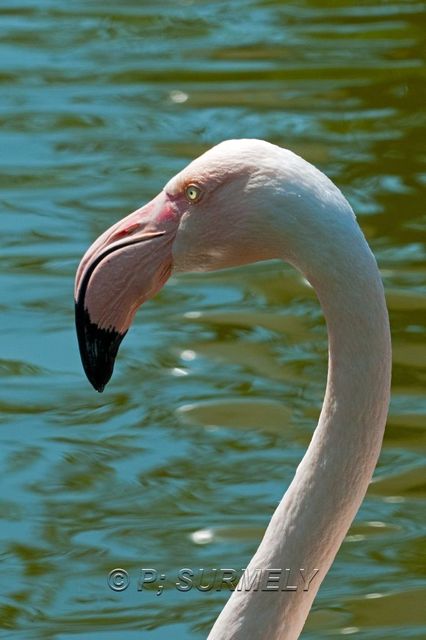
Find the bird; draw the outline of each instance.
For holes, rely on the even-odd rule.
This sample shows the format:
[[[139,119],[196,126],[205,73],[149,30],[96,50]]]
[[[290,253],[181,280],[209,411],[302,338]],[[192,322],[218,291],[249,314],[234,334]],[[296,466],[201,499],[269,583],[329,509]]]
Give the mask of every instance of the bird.
[[[328,338],[328,368],[325,394],[320,416],[309,445],[288,488],[284,494],[244,575],[268,575],[259,588],[236,586],[208,635],[208,640],[293,640],[299,637],[315,597],[364,498],[380,453],[390,398],[391,362],[390,328],[382,281],[377,263],[346,197],[324,173],[291,151],[261,139],[226,140],[207,150],[171,179],[155,198],[108,229],[91,246],[80,261],[75,280],[76,327],[83,368],[93,387],[101,393],[111,377],[118,349],[139,307],[158,292],[173,273],[212,271],[270,259],[284,260],[298,270],[314,289],[326,320]],[[289,567],[310,578],[303,588],[289,589],[278,580],[279,571]]]

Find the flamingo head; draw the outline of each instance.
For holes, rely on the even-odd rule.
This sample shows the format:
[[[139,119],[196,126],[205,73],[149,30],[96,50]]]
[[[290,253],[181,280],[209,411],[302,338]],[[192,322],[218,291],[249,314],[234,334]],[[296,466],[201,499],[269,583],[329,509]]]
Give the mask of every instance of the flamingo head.
[[[217,145],[195,160],[168,182],[160,194],[147,204],[129,215],[102,234],[85,253],[77,271],[75,291],[77,333],[82,361],[87,377],[97,391],[102,391],[111,377],[117,352],[138,308],[159,291],[174,271],[206,271],[225,268],[276,257],[284,257],[286,238],[276,232],[284,227],[290,232],[296,220],[303,222],[302,218],[296,215],[301,195],[300,172],[318,171],[296,155],[261,140],[228,140]],[[283,212],[283,197],[294,201]],[[291,262],[290,246],[294,245],[294,237],[288,244],[288,258]],[[303,223],[297,234],[303,235]]]

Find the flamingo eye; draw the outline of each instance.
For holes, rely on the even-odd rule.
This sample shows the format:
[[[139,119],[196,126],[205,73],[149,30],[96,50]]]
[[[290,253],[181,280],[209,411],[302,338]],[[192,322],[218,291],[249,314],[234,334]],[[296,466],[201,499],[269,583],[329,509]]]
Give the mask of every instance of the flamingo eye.
[[[201,198],[202,192],[201,190],[197,185],[191,184],[187,186],[185,190],[185,194],[187,199],[190,203],[195,203]]]

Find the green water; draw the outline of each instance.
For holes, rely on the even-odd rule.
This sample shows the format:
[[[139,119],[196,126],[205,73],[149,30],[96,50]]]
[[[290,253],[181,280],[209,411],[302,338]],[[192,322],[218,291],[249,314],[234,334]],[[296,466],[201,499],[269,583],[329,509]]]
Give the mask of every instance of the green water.
[[[144,305],[122,348],[113,380],[103,395],[95,394],[82,373],[74,332],[72,288],[75,270],[83,251],[103,229],[153,196],[174,173],[205,149],[224,138],[253,136],[288,147],[323,169],[345,192],[378,259],[386,287],[394,344],[393,398],[382,455],[366,499],[320,591],[302,636],[305,640],[346,636],[371,640],[425,637],[422,522],[424,499],[425,404],[422,395],[426,361],[421,322],[426,306],[421,232],[422,198],[422,112],[425,102],[421,54],[425,27],[422,3],[408,0],[190,1],[2,0],[0,7],[0,47],[1,383],[0,604],[1,637],[36,640],[203,639],[227,597],[226,591],[179,593],[172,583],[178,568],[245,567],[308,444],[320,409],[327,367],[327,340],[323,319],[314,295],[297,273],[282,264],[266,263],[227,272],[174,277],[156,299]],[[152,567],[168,575],[164,594],[136,590],[141,567]],[[117,566],[127,570],[132,583],[124,592],[114,592],[107,585],[107,573]]]

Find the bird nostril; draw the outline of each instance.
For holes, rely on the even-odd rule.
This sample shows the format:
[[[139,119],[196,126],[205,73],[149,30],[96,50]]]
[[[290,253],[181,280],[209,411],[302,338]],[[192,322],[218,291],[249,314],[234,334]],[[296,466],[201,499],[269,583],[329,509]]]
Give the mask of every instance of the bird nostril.
[[[120,239],[129,235],[134,231],[140,227],[139,223],[134,223],[130,225],[119,230],[115,233],[113,235],[111,239],[113,241]]]

